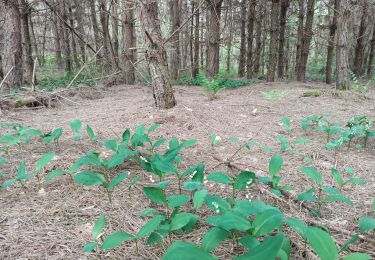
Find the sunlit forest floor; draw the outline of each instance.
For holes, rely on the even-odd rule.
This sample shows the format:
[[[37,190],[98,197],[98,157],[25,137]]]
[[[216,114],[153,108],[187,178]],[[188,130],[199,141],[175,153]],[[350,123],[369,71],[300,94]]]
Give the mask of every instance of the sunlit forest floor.
[[[224,90],[218,93],[218,98],[210,101],[200,87],[174,86],[178,106],[170,110],[162,111],[154,109],[151,88],[138,86],[115,86],[108,88],[83,89],[66,93],[55,108],[4,110],[0,121],[17,122],[46,131],[62,127],[65,133],[59,141],[59,146],[53,148],[37,141],[12,149],[10,159],[11,170],[15,173],[21,161],[26,159],[30,166],[44,153],[54,149],[58,157],[48,168],[53,169],[68,169],[81,156],[91,149],[101,151],[101,144],[93,144],[89,139],[73,140],[69,127],[72,120],[81,119],[83,123],[91,125],[97,135],[103,138],[120,136],[125,128],[133,128],[140,124],[151,125],[155,122],[161,126],[153,135],[168,138],[197,139],[197,145],[182,152],[186,159],[182,166],[195,164],[204,161],[208,171],[217,164],[220,157],[223,161],[238,149],[238,144],[228,142],[212,147],[210,143],[210,134],[215,133],[223,140],[233,136],[244,142],[254,140],[262,147],[266,146],[278,150],[280,146],[277,135],[282,134],[290,140],[300,137],[310,138],[313,142],[297,145],[300,155],[282,153],[286,162],[281,173],[283,183],[292,186],[294,195],[304,191],[308,185],[307,178],[298,170],[305,156],[311,156],[327,182],[331,182],[330,169],[336,166],[340,168],[352,167],[359,178],[363,178],[368,184],[345,187],[343,193],[352,199],[353,206],[333,202],[323,209],[321,222],[332,228],[332,234],[338,244],[343,245],[357,230],[358,218],[370,211],[370,204],[375,194],[375,143],[372,139],[366,148],[343,147],[334,159],[334,153],[325,149],[325,136],[315,131],[304,132],[301,128],[301,120],[308,116],[327,113],[332,114],[332,122],[346,122],[356,115],[375,116],[374,97],[367,99],[349,92],[336,95],[324,85],[312,83],[260,83],[250,86]],[[61,177],[45,185],[45,194],[33,189],[25,193],[20,188],[12,188],[8,191],[0,189],[0,259],[94,259],[96,255],[85,255],[81,247],[90,240],[93,221],[105,210],[111,231],[122,229],[136,232],[144,224],[137,214],[150,205],[139,187],[129,194],[125,185],[115,190],[113,205],[109,205],[101,189],[77,186],[67,177]],[[311,223],[314,219],[301,205],[287,198],[278,199],[263,190],[253,189],[253,200],[261,199],[270,204],[279,206],[286,215],[296,217]],[[139,243],[140,249],[137,257],[134,243],[126,243],[115,251],[100,256],[109,259],[158,259],[163,253],[160,247],[151,248]],[[262,170],[268,167],[269,154],[256,146],[237,154],[235,162],[264,176]],[[361,241],[350,248],[355,251],[367,252],[374,256],[374,243]],[[232,244],[224,242],[216,251],[221,260],[231,258]],[[178,238],[198,242],[205,227],[198,226],[194,232]],[[286,134],[279,121],[284,116],[291,119],[292,132]],[[298,259],[302,258],[298,245],[293,245],[293,258]],[[224,193],[229,191],[219,185],[209,187],[214,192]],[[215,170],[231,171],[223,165]],[[133,175],[142,170],[135,168],[130,170]],[[141,183],[147,184],[149,179],[146,174]],[[0,183],[6,180],[1,176]]]

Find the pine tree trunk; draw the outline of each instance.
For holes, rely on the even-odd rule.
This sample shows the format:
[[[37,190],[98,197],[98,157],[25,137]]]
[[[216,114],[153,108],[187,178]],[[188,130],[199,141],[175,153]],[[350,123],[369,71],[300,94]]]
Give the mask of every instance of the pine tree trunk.
[[[112,46],[114,54],[114,57],[116,61],[116,63],[118,63],[119,51],[119,46],[118,27],[119,29],[118,20],[118,2],[119,1],[115,0],[112,3],[112,12],[111,16],[112,30],[112,38],[113,44]]]
[[[370,49],[368,61],[367,68],[367,77],[370,78],[371,78],[372,68],[373,61],[375,54],[375,25],[373,25],[373,29],[372,36],[370,44]]]
[[[361,75],[362,69],[363,58],[365,34],[366,32],[366,19],[368,15],[367,12],[368,7],[368,3],[367,0],[363,0],[361,1],[362,7],[362,13],[359,30],[357,37],[357,42],[355,50],[354,63],[353,73],[357,75],[358,77]]]
[[[349,56],[349,44],[348,40],[349,32],[349,22],[351,14],[350,5],[348,4],[349,0],[341,0],[339,5],[337,9],[339,13],[337,31],[336,57],[336,89],[343,90],[349,89],[349,76],[348,78],[349,64],[348,60]]]
[[[199,58],[200,46],[200,11],[196,11],[198,12],[195,14],[195,18],[194,37],[194,62],[193,66],[192,75],[193,77],[197,77],[199,73],[199,62],[200,56]]]
[[[37,57],[38,57],[38,64],[41,65],[42,65],[42,59],[39,52],[38,46],[38,42],[36,38],[34,30],[34,26],[32,18],[32,16],[29,16],[29,21],[31,36],[31,40],[32,48],[33,48],[35,52]],[[57,26],[56,22],[55,25]]]
[[[220,49],[220,25],[221,7],[224,0],[206,0],[208,4],[209,15],[208,36],[207,34],[208,40],[207,52],[206,75],[210,79],[219,73]]]
[[[304,33],[304,8],[305,0],[299,0],[299,4],[298,21],[297,39],[296,54],[296,61],[295,72],[298,73],[299,64],[301,63],[301,57]]]
[[[124,20],[123,32],[124,40],[124,52],[123,54],[125,62],[124,63],[124,82],[127,84],[135,84],[135,73],[136,51],[135,49],[130,49],[136,47],[135,21],[134,18],[134,3],[126,1],[124,7],[125,11],[124,12],[125,15]]]
[[[275,73],[277,61],[277,44],[278,28],[277,23],[279,15],[279,8],[280,0],[272,0],[271,17],[270,39],[269,54],[269,60],[268,73],[267,82],[271,82],[275,81]]]
[[[58,69],[62,69],[63,65],[62,59],[61,40],[61,34],[60,29],[58,25],[58,18],[54,17],[53,20],[54,22],[52,28],[53,26],[54,39],[55,45],[54,47],[55,51],[56,61]]]
[[[77,22],[77,30],[79,34],[80,34],[82,38],[85,37],[84,23],[83,14],[85,13],[85,9],[83,6],[84,3],[80,2],[80,0],[74,0],[75,2],[76,10],[75,8],[74,18]],[[85,42],[81,40],[78,41],[80,52],[80,54],[83,62],[87,61],[86,60],[85,46]]]
[[[338,15],[337,11],[339,4],[339,0],[333,0],[334,3],[333,8],[333,17],[332,21],[330,25],[329,40],[327,50],[326,71],[326,84],[331,84],[332,82],[332,66],[334,51],[335,41],[335,37],[337,26],[337,15]]]
[[[241,10],[241,16],[240,35],[240,45],[239,60],[239,64],[238,71],[239,77],[244,77],[245,72],[246,56],[246,14],[247,16],[246,0],[241,0],[241,6],[240,4]]]
[[[73,58],[75,65],[76,68],[78,68],[80,67],[80,63],[77,50],[77,46],[75,38],[73,34],[73,33],[70,32],[70,34]],[[69,15],[69,21],[71,28],[75,29],[74,23],[74,19],[72,7],[70,6],[68,7]],[[45,49],[44,47],[43,50]]]
[[[247,54],[246,63],[247,75],[247,79],[252,79],[253,77],[253,39],[254,23],[256,19],[255,14],[255,9],[257,2],[256,0],[250,0],[249,3],[248,21],[247,32],[248,33],[247,38]]]
[[[3,71],[5,75],[10,72],[6,80],[7,85],[12,89],[17,89],[21,87],[23,78],[22,71],[22,50],[21,27],[21,15],[19,10],[17,4],[12,1],[8,0],[2,0],[1,3],[3,10],[3,15],[4,21],[3,25],[6,30],[4,30],[4,37],[2,65]]]
[[[256,75],[259,73],[260,69],[260,62],[262,50],[262,23],[261,16],[260,14],[256,20],[256,37],[255,35],[256,41],[255,55],[254,62],[254,74]],[[261,7],[261,5],[258,6]]]
[[[64,60],[65,72],[71,72],[72,70],[71,52],[70,47],[69,33],[65,27],[65,25],[63,21],[59,19],[60,26],[62,35],[63,43]],[[65,22],[68,18],[66,11],[65,5],[65,1],[62,1],[62,4],[60,8],[61,12],[61,16]]]
[[[285,59],[284,52],[285,39],[286,23],[286,17],[288,9],[290,5],[290,0],[281,0],[280,7],[280,31],[279,36],[278,57],[278,74],[279,78],[284,78]]]
[[[90,7],[90,9],[91,23],[94,35],[96,50],[99,50],[100,47],[102,47],[101,41],[99,36],[99,32],[98,23],[96,15],[96,9],[95,0],[91,0],[89,1]]]
[[[176,32],[171,38],[172,47],[171,56],[171,75],[172,79],[177,80],[179,76],[180,62],[180,32]],[[181,0],[170,0],[169,5],[170,3],[171,25],[171,33],[175,32],[175,31],[180,27],[181,5]]]
[[[228,0],[228,11],[229,15],[228,20],[228,28],[229,34],[228,39],[227,50],[227,54],[226,71],[228,72],[230,71],[231,59],[232,46],[233,30],[233,0]]]
[[[176,103],[168,72],[168,66],[166,54],[164,47],[159,19],[158,18],[158,2],[153,0],[146,0],[142,3],[140,19],[143,29],[145,41],[147,46],[146,57],[149,67],[150,75],[151,73],[153,94],[156,107],[166,109],[174,107]]]

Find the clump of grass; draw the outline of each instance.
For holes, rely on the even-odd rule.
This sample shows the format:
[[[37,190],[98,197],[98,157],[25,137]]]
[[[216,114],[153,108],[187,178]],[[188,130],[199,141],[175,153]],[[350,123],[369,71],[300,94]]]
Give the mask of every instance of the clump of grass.
[[[286,96],[287,92],[283,90],[277,89],[272,89],[274,90],[266,91],[262,92],[262,94],[267,100],[272,101],[278,100]]]

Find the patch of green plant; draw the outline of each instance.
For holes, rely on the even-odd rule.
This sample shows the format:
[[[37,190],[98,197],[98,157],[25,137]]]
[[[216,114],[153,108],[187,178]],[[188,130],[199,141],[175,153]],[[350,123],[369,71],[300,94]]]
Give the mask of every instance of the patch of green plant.
[[[274,90],[266,91],[262,92],[262,95],[269,101],[276,101],[281,99],[287,95],[287,92],[284,90],[276,89],[272,89]]]
[[[344,175],[340,173],[337,169],[333,168],[331,169],[331,173],[334,179],[338,185],[340,190],[343,189],[344,186],[348,184],[356,184],[363,185],[367,183],[362,179],[360,178],[356,178],[354,175],[354,172],[352,168],[345,168],[344,172],[348,178],[345,181]]]
[[[279,140],[280,144],[280,151],[283,152],[288,152],[292,154],[299,154],[300,152],[297,148],[296,150],[296,145],[310,142],[312,140],[305,138],[296,138],[295,140],[291,141],[286,137],[282,135],[278,135],[277,138]]]
[[[48,91],[52,91],[59,88],[66,88],[76,75],[74,74],[76,73],[66,73],[61,76],[51,76],[43,75],[45,76],[39,78],[38,81],[38,88],[41,90]],[[71,86],[72,87],[76,87],[80,85],[83,85],[94,86],[97,82],[89,76],[86,75],[81,73],[81,74],[76,77]]]
[[[319,97],[325,94],[327,91],[322,89],[319,89],[315,90],[311,90],[303,92],[302,97]]]

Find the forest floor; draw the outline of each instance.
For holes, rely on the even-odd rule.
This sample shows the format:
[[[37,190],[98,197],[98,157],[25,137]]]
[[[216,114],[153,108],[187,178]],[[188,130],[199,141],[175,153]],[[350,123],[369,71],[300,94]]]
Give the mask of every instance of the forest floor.
[[[327,87],[316,83],[259,83],[255,85],[220,91],[216,100],[209,101],[201,87],[187,86],[174,86],[178,105],[173,109],[162,111],[154,109],[151,89],[147,87],[121,85],[108,88],[99,87],[92,90],[85,89],[71,92],[56,108],[4,110],[0,116],[0,122],[17,122],[45,131],[62,127],[64,131],[57,147],[37,141],[11,149],[8,163],[0,170],[15,173],[21,161],[25,159],[30,167],[44,153],[55,150],[58,158],[47,169],[68,169],[81,156],[91,149],[104,149],[98,144],[94,144],[87,137],[79,141],[73,140],[69,122],[80,118],[84,124],[89,124],[101,139],[120,136],[126,127],[133,129],[140,124],[151,125],[156,122],[161,125],[152,136],[157,137],[188,139],[197,139],[197,145],[182,151],[185,161],[181,169],[205,161],[207,172],[219,163],[218,158],[226,159],[238,149],[238,144],[228,142],[212,147],[210,143],[210,135],[215,132],[223,140],[234,136],[244,142],[253,140],[264,146],[280,149],[277,134],[282,134],[293,140],[298,137],[307,137],[313,142],[298,145],[301,155],[282,154],[285,160],[281,174],[284,183],[293,187],[292,195],[299,194],[309,186],[310,182],[299,170],[305,156],[311,156],[329,186],[333,183],[329,170],[336,165],[340,170],[352,166],[358,178],[363,178],[368,184],[349,186],[342,191],[354,204],[331,203],[324,208],[321,219],[315,219],[299,204],[287,198],[277,199],[265,190],[253,190],[253,200],[261,199],[268,203],[279,206],[285,214],[311,223],[315,221],[328,226],[338,245],[342,245],[358,231],[358,218],[370,212],[372,199],[375,195],[375,143],[372,139],[366,148],[343,148],[335,159],[332,152],[325,149],[325,135],[311,129],[307,134],[301,129],[301,119],[312,115],[330,113],[334,122],[346,122],[356,115],[375,116],[375,103],[373,98],[364,99],[357,95],[348,93],[335,96],[329,91],[318,97],[302,97],[306,92]],[[0,259],[96,259],[94,254],[83,254],[82,246],[91,240],[92,223],[104,212],[108,218],[107,232],[121,229],[135,234],[145,222],[139,215],[142,210],[149,207],[149,202],[138,187],[129,195],[125,183],[115,190],[113,205],[108,204],[102,189],[93,187],[79,187],[67,177],[60,177],[45,185],[45,194],[32,188],[26,193],[16,187],[0,191]],[[102,254],[103,259],[157,259],[163,254],[158,246],[150,248],[141,243],[138,257],[133,243],[125,243],[119,249]],[[253,169],[258,175],[267,175],[260,169],[268,169],[270,154],[260,149],[255,148],[238,153],[234,161],[245,168]],[[366,252],[375,256],[375,244],[361,240],[350,248],[354,251]],[[231,243],[223,243],[215,253],[221,259],[229,259],[231,255]],[[198,243],[203,233],[202,227],[198,227],[192,234],[180,238]],[[282,128],[280,121],[284,116],[291,119],[292,131],[288,134]],[[264,93],[277,88],[280,97],[267,99]],[[302,258],[298,245],[294,245],[293,259]],[[210,187],[221,193],[229,192],[220,186]],[[235,174],[223,166],[216,168]],[[140,183],[150,184],[147,176]],[[131,175],[142,170],[132,169]],[[0,177],[1,184],[6,178]],[[292,234],[298,241],[298,235]]]

